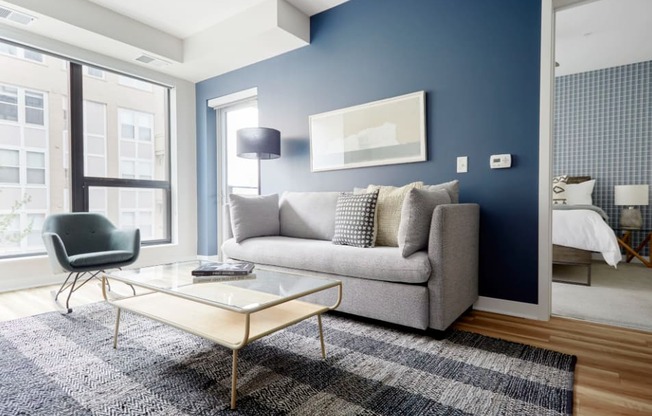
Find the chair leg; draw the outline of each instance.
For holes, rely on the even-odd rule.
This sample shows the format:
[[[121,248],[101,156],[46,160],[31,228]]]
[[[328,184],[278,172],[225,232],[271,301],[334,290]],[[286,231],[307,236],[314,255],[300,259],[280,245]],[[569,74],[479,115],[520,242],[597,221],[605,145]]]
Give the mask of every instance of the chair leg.
[[[70,278],[74,273],[75,272],[70,272],[66,279],[62,284],[58,291],[56,291],[56,295],[53,290],[54,298],[54,300],[57,301],[59,294],[60,294],[67,289],[70,285],[67,285],[67,284],[70,279]]]
[[[67,314],[73,312],[69,305],[69,301],[72,294],[76,289],[76,284],[79,277],[85,273],[76,272],[70,272],[66,279],[61,286],[58,291],[51,291],[56,308],[63,314]],[[65,308],[58,300],[59,295],[70,288],[66,301]],[[75,275],[71,282],[73,274]]]
[[[67,314],[72,312],[72,308],[70,306],[70,301],[72,294],[94,278],[98,278],[99,271],[95,272],[71,272],[66,279],[59,290],[55,293],[54,291],[52,292],[54,299],[55,304],[59,310],[62,314]],[[58,300],[58,296],[62,293],[69,288],[69,290],[66,301],[65,306],[61,305]],[[80,283],[79,283],[82,278],[86,273],[90,273],[90,277]],[[74,278],[71,282],[70,280],[73,274],[75,274]]]
[[[75,286],[78,280],[81,275],[86,274],[84,273],[80,273],[78,272],[75,277],[74,281],[72,282],[72,286],[68,294],[66,302],[66,308],[69,314],[70,313],[72,312],[72,308],[70,308],[69,303],[72,293],[76,290]],[[77,288],[81,287],[81,285],[78,287]]]

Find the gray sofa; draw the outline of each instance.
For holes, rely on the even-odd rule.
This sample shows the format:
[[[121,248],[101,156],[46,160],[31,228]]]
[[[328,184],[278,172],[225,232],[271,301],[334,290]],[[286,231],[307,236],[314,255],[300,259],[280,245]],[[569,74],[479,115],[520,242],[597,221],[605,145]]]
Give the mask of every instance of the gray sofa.
[[[332,244],[338,192],[285,192],[280,200],[278,213],[279,223],[278,235],[271,235],[247,238],[239,242],[234,238],[227,240],[221,248],[227,259],[253,262],[262,267],[280,270],[285,270],[338,279],[343,282],[343,296],[339,311],[420,329],[444,330],[478,299],[478,274],[479,205],[475,204],[440,204],[431,212],[422,213],[432,217],[427,248],[404,258],[398,247],[384,247],[362,248]],[[313,295],[306,300],[326,305],[334,304],[336,296],[335,290]],[[238,220],[255,222],[260,219],[244,217]]]

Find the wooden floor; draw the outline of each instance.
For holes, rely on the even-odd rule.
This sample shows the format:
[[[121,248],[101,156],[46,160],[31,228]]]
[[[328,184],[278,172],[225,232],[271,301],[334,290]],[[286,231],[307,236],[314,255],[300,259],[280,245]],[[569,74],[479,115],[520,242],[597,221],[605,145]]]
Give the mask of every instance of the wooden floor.
[[[579,358],[576,367],[574,415],[652,415],[652,333],[614,327],[555,317],[547,322],[536,321],[482,312],[472,311],[458,320],[454,326],[459,329],[575,355]],[[50,292],[55,287],[45,287],[5,293],[0,293],[0,321],[9,320],[55,310],[50,297]],[[73,295],[71,302],[72,307],[102,300],[100,290],[96,282],[91,282]]]
[[[548,322],[530,320],[482,312],[472,311],[459,319],[455,324],[455,328],[574,355],[578,357],[575,378],[574,401],[574,415],[652,415],[652,333],[620,328],[576,320],[554,317]]]

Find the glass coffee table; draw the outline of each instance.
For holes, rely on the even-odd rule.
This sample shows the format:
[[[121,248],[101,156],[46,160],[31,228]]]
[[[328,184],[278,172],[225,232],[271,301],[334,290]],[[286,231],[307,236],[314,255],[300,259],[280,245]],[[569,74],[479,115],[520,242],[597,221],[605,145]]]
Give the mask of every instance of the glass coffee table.
[[[205,262],[192,261],[105,273],[103,277],[102,292],[105,300],[117,308],[117,313],[114,337],[114,348],[117,348],[121,309],[127,310],[205,338],[233,350],[232,369],[231,408],[236,409],[236,395],[238,351],[253,341],[311,317],[317,316],[322,355],[325,359],[325,347],[321,319],[321,314],[339,306],[342,294],[341,281],[255,268],[255,278],[222,282],[194,283],[191,271]],[[303,296],[330,289],[337,290],[337,301],[331,306],[323,306],[299,300]],[[126,297],[114,297],[109,294],[107,278],[145,289],[136,292],[145,292]]]

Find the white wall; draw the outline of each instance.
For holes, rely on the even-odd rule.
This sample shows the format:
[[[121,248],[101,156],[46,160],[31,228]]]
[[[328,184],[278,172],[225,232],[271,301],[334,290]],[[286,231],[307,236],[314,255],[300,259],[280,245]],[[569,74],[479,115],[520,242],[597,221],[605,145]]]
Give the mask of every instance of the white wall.
[[[138,261],[130,267],[136,267],[196,258],[197,249],[196,172],[196,142],[195,87],[193,83],[155,72],[149,69],[37,35],[0,25],[0,38],[17,42],[79,61],[90,63],[136,76],[173,87],[171,101],[171,140],[172,228],[173,242],[166,245],[143,247]],[[4,291],[61,282],[65,275],[53,275],[47,256],[39,256],[0,260],[0,291]]]

